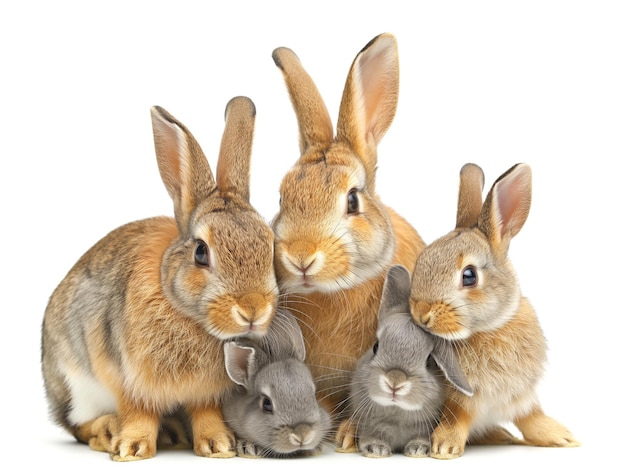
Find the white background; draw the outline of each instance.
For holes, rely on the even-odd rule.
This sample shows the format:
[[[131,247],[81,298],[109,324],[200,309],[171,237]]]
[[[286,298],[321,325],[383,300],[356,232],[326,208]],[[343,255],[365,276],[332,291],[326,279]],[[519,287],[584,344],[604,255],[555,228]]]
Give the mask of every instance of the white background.
[[[331,463],[347,467],[419,467],[425,470],[525,470],[616,464],[623,458],[624,404],[624,303],[624,161],[626,157],[626,17],[618,2],[594,1],[455,2],[359,1],[275,2],[195,2],[178,0],[141,2],[3,2],[0,7],[0,131],[2,230],[2,325],[0,332],[3,422],[0,435],[4,459],[76,469],[143,470],[199,469],[319,470]],[[565,423],[583,443],[582,448],[561,450],[523,447],[471,448],[457,461],[395,457],[379,461],[332,452],[296,461],[198,458],[191,451],[159,452],[154,459],[124,466],[76,442],[48,420],[39,366],[40,326],[48,296],[80,255],[108,231],[125,222],[149,216],[172,213],[172,204],[160,179],[154,155],[149,106],[162,105],[194,133],[214,167],[223,128],[224,107],[231,96],[248,95],[257,105],[257,123],[252,160],[252,201],[268,221],[278,208],[278,182],[298,156],[296,120],[280,73],[270,57],[277,46],[292,47],[315,80],[334,119],[349,66],[359,49],[381,32],[393,32],[398,39],[401,71],[400,99],[397,116],[379,148],[378,190],[383,200],[408,218],[428,242],[453,228],[459,168],[470,160],[483,166],[488,185],[515,162],[527,162],[533,167],[533,205],[526,226],[512,243],[511,254],[525,293],[535,305],[550,345],[548,370],[539,391],[545,411]]]

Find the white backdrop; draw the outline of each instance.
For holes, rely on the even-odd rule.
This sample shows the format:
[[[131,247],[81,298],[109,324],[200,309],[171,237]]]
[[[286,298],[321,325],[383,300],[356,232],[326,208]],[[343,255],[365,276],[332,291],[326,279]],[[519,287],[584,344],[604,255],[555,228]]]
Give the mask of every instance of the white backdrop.
[[[80,255],[108,231],[125,222],[159,214],[172,214],[172,205],[156,170],[149,106],[162,105],[192,130],[214,167],[223,128],[224,107],[231,96],[248,95],[257,105],[257,121],[252,161],[252,201],[268,221],[277,209],[279,180],[298,155],[296,120],[280,73],[270,57],[277,46],[292,47],[315,80],[334,119],[349,66],[357,52],[378,33],[393,32],[399,41],[401,76],[399,111],[379,150],[378,190],[383,200],[408,218],[428,242],[451,229],[454,222],[458,172],[462,164],[473,160],[484,168],[488,185],[515,162],[528,162],[534,170],[533,204],[527,224],[512,243],[511,254],[525,292],[537,310],[550,345],[548,370],[539,392],[546,411],[566,424],[584,444],[581,448],[565,450],[512,447],[471,449],[457,461],[396,457],[375,462],[356,455],[327,454],[298,461],[297,466],[317,470],[331,462],[349,467],[394,465],[463,470],[523,470],[611,463],[619,458],[624,420],[622,382],[624,354],[623,251],[624,189],[622,170],[626,153],[626,14],[619,2],[593,1],[458,2],[355,1],[279,2],[195,2],[182,0],[139,2],[3,2],[0,6],[0,124],[3,298],[2,361],[3,457],[61,467],[66,461],[89,470],[124,468],[80,444],[49,422],[39,367],[40,325],[48,296]],[[225,469],[293,470],[294,461],[206,459],[180,452],[159,452],[156,458],[127,466],[139,470],[185,467]]]

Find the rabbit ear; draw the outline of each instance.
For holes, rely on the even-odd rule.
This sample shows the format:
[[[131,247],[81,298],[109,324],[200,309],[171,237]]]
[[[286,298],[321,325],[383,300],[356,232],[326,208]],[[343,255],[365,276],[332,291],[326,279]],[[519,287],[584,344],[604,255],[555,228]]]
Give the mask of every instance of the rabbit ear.
[[[377,161],[377,146],[390,126],[397,110],[399,86],[399,62],[396,38],[386,32],[374,38],[361,50],[354,60],[347,78],[341,102],[337,127],[337,139],[348,143],[362,160],[369,177],[374,175]]]
[[[401,313],[410,313],[409,298],[410,297],[411,285],[410,275],[407,269],[401,265],[394,265],[388,270],[384,285],[378,314],[379,322],[383,320],[390,315]]]
[[[234,97],[228,102],[225,112],[225,127],[222,138],[219,156],[216,170],[217,186],[224,196],[235,195],[249,203],[250,193],[250,161],[251,155],[256,111],[254,103],[248,97]]]
[[[300,151],[303,155],[308,148],[315,146],[319,146],[325,149],[332,143],[334,137],[332,122],[326,106],[315,84],[309,75],[304,69],[299,59],[293,51],[284,47],[273,50],[272,57],[276,65],[282,72],[298,122],[300,137]]]
[[[473,391],[467,380],[455,354],[452,344],[448,341],[442,338],[431,336],[434,340],[434,347],[431,355],[448,380],[456,389],[469,396],[473,396]]]
[[[302,361],[305,361],[306,351],[303,335],[296,319],[290,312],[282,309],[278,309],[270,326],[268,333],[264,336],[262,341],[264,348],[269,354],[272,359],[290,358],[294,357]]]
[[[478,221],[478,227],[487,235],[493,248],[502,255],[507,254],[510,241],[522,229],[530,210],[532,190],[532,179],[530,166],[523,164],[516,164],[498,178],[492,187],[486,199]]]
[[[215,182],[207,160],[196,140],[186,127],[161,107],[153,106],[151,112],[155,148],[160,174],[168,193],[174,202],[174,212],[179,230],[183,235],[187,234],[190,216],[198,202],[206,198],[215,187]]]
[[[484,186],[484,173],[480,167],[472,163],[468,163],[463,166],[460,172],[460,178],[456,224],[456,228],[468,228],[476,224],[477,220],[482,208],[482,194]]]
[[[235,341],[229,341],[224,344],[225,366],[228,376],[236,383],[245,387],[256,371],[255,358],[256,350],[250,346],[240,344]]]

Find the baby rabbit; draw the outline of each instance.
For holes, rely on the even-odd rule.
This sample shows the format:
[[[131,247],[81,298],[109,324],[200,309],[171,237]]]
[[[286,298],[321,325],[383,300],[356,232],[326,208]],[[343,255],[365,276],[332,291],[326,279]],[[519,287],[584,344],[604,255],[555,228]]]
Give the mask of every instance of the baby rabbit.
[[[376,191],[377,146],[390,126],[396,112],[399,83],[397,42],[392,34],[381,34],[369,42],[355,57],[346,81],[338,117],[336,135],[327,109],[316,86],[292,50],[285,48],[274,49],[273,59],[283,74],[298,121],[301,157],[283,178],[280,188],[280,207],[272,222],[275,233],[275,267],[281,295],[280,303],[298,318],[307,346],[307,362],[315,379],[319,395],[328,411],[339,417],[348,397],[350,375],[362,353],[371,346],[375,339],[378,306],[387,269],[393,264],[401,264],[412,270],[418,253],[425,244],[410,223],[380,201]]]
[[[270,227],[249,203],[249,175],[255,108],[250,98],[234,97],[226,107],[225,122],[215,179],[202,151],[192,134],[162,107],[152,107],[151,112],[157,161],[162,180],[174,203],[175,218],[158,217],[132,222],[114,230],[93,246],[78,261],[54,291],[45,312],[42,329],[42,371],[52,418],[77,439],[97,450],[107,451],[115,461],[127,461],[155,456],[160,421],[182,405],[190,416],[194,450],[199,456],[234,457],[234,436],[222,419],[221,403],[235,387],[224,369],[223,341],[242,335],[253,337],[264,335],[274,316],[278,296],[273,266],[273,234]]]
[[[295,318],[288,312],[278,310],[267,335],[260,340],[240,339],[226,342],[224,346],[226,369],[231,380],[243,387],[225,402],[223,408],[224,418],[235,434],[237,441],[237,454],[244,457],[284,457],[322,453],[323,442],[330,430],[330,416],[317,401],[314,382],[310,372],[304,361],[305,349],[301,331]]]
[[[467,164],[461,169],[456,229],[431,243],[419,255],[413,272],[410,304],[413,319],[430,332],[453,343],[461,365],[474,393],[471,397],[449,387],[441,421],[432,434],[431,456],[437,458],[455,458],[463,454],[466,443],[496,444],[501,443],[521,443],[539,446],[575,446],[579,444],[567,428],[544,414],[537,398],[536,387],[543,374],[547,355],[546,341],[535,312],[527,299],[521,295],[518,279],[507,254],[511,240],[520,231],[528,216],[531,200],[531,168],[524,164],[517,164],[497,179],[483,203],[482,194],[484,179],[482,170],[474,164]],[[501,424],[512,422],[523,435],[523,441],[512,436]]]
[[[360,358],[352,380],[350,400],[351,412],[350,420],[356,427],[358,449],[367,457],[386,457],[397,451],[412,457],[423,457],[428,455],[430,448],[430,435],[439,419],[445,396],[443,376],[463,395],[472,395],[471,390],[449,343],[428,333],[414,323],[410,315],[409,300],[411,285],[410,274],[404,266],[397,265],[390,268],[383,291],[378,317],[377,342]]]

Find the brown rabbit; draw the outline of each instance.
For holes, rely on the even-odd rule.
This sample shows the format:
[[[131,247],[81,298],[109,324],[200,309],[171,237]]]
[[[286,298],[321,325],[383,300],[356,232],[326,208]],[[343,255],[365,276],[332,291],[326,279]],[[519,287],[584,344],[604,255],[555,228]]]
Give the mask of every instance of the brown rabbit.
[[[449,386],[441,420],[432,434],[431,456],[444,459],[454,458],[463,454],[467,442],[484,444],[519,443],[540,446],[574,447],[579,444],[567,428],[543,413],[535,388],[543,375],[547,356],[547,343],[534,310],[527,299],[521,294],[517,276],[508,257],[509,242],[520,231],[528,216],[531,200],[531,171],[528,165],[518,163],[498,178],[482,204],[483,170],[473,164],[467,164],[461,169],[456,228],[427,246],[419,255],[412,275],[411,312],[415,321],[433,334],[453,342],[460,362],[474,394],[471,398]],[[522,432],[523,440],[516,439],[502,425],[511,421]]]
[[[281,293],[280,303],[297,316],[306,342],[307,362],[314,376],[320,399],[336,421],[346,406],[351,374],[363,352],[371,347],[376,338],[377,314],[387,269],[394,264],[402,264],[411,271],[424,242],[416,231],[405,219],[381,202],[375,187],[377,147],[393,120],[398,101],[399,73],[397,42],[392,34],[381,34],[370,41],[356,56],[348,74],[339,111],[336,137],[328,111],[314,83],[292,50],[285,48],[274,49],[273,59],[283,74],[298,121],[301,156],[283,178],[280,188],[280,208],[272,223],[275,234],[275,267]]]
[[[82,256],[51,295],[44,317],[42,331],[42,370],[52,418],[81,442],[90,444],[93,449],[108,451],[114,460],[123,461],[149,458],[155,455],[160,421],[182,405],[191,420],[194,452],[205,457],[234,457],[234,436],[222,419],[221,402],[236,386],[225,372],[223,341],[243,335],[255,337],[264,335],[275,314],[278,293],[273,266],[273,234],[270,227],[249,203],[249,172],[255,113],[254,103],[245,97],[234,97],[227,106],[216,180],[195,138],[182,124],[160,107],[151,108],[156,153],[161,177],[174,203],[175,218],[157,217],[129,223],[112,231]]]

